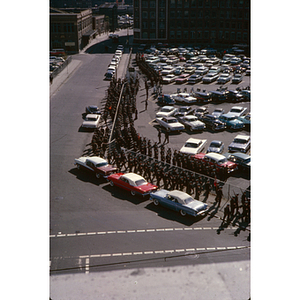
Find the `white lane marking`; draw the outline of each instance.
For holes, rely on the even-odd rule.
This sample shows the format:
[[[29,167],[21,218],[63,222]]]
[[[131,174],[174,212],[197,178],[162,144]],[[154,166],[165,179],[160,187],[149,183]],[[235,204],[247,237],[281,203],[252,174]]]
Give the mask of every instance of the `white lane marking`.
[[[220,228],[218,227],[184,227],[180,228],[167,228],[149,229],[129,230],[106,231],[81,233],[77,233],[61,234],[63,233],[54,234],[50,235],[50,238],[63,237],[71,237],[82,236],[101,235],[112,234],[139,233],[143,233],[160,232],[181,231],[189,231],[210,230],[217,230]],[[226,228],[224,229],[228,230],[235,230],[239,227],[235,227],[234,226]]]
[[[85,265],[85,273],[88,274],[89,272],[89,258],[86,258]]]

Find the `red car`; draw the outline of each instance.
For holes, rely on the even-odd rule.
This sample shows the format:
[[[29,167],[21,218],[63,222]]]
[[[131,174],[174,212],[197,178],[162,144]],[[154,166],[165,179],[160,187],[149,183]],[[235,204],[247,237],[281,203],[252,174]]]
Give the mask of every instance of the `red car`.
[[[110,175],[107,179],[110,183],[111,187],[115,185],[119,187],[128,191],[130,191],[133,196],[137,194],[139,194],[143,196],[147,195],[151,192],[157,190],[158,186],[152,184],[147,182],[143,177],[137,174],[133,173],[117,173]]]
[[[225,156],[220,154],[211,152],[211,153],[204,154],[206,153],[200,153],[193,156],[194,158],[203,160],[206,163],[216,166],[217,168],[220,167],[224,167],[226,168],[228,173],[230,173],[236,170],[237,170],[238,167],[236,163],[230,161],[229,162]]]
[[[187,82],[190,75],[190,74],[185,73],[183,74],[182,74],[178,77],[175,79],[175,83],[178,84],[186,83]]]

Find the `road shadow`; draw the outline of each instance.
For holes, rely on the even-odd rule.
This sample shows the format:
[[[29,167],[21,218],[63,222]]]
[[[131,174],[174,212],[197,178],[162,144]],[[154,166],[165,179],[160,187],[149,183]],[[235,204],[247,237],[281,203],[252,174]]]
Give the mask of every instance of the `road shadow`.
[[[202,215],[204,216],[195,217],[188,215],[184,216],[184,217],[179,214],[178,212],[171,210],[168,209],[160,205],[157,206],[153,204],[153,201],[145,206],[145,208],[155,213],[160,217],[169,220],[174,221],[187,226],[191,226],[196,223],[202,220],[206,217],[206,214]]]
[[[76,176],[77,179],[83,182],[88,182],[93,184],[99,186],[100,184],[107,183],[107,181],[106,179],[102,177],[98,179],[93,173],[83,169],[73,168],[68,171],[68,172],[73,175]]]
[[[136,205],[138,205],[143,202],[149,199],[149,195],[148,195],[144,197],[140,195],[138,195],[132,196],[130,192],[116,186],[112,186],[109,184],[107,184],[102,187],[104,190],[109,192],[115,198],[117,198],[121,200],[125,200],[130,202]]]

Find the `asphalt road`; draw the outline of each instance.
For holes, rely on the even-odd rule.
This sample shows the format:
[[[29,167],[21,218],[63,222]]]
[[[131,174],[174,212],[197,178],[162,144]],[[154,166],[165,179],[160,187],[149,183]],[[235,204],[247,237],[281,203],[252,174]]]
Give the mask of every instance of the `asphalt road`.
[[[85,106],[93,104],[101,106],[109,82],[102,80],[108,64],[112,57],[111,53],[98,54],[96,49],[103,45],[95,45],[92,53],[84,53],[73,56],[73,60],[80,60],[81,64],[68,80],[53,94],[50,100],[50,236],[50,269],[53,274],[115,270],[126,268],[204,264],[238,261],[249,261],[250,257],[248,230],[243,231],[233,225],[225,229],[220,227],[222,213],[217,212],[214,218],[207,217],[198,219],[180,217],[175,213],[153,205],[149,200],[131,196],[127,193],[109,186],[107,182],[99,180],[87,173],[79,172],[74,165],[74,158],[81,156],[88,147],[92,137],[92,132],[85,132],[80,129]],[[151,123],[158,108],[154,101],[148,106],[148,110],[144,111],[143,90],[141,89],[138,101],[139,118],[136,122],[136,128],[141,134],[156,141],[158,133]],[[225,132],[215,134],[208,132],[200,133],[201,137],[207,137],[208,141],[219,138],[228,144],[237,133]],[[190,135],[186,133],[170,136],[170,146],[175,149],[179,148]],[[164,87],[164,92],[171,91],[177,87],[170,86]],[[121,73],[126,60],[126,53],[122,59]],[[232,105],[224,104],[222,108],[226,110]],[[248,290],[249,285],[239,287]],[[250,103],[243,103],[249,109]],[[209,105],[210,111],[214,105]]]

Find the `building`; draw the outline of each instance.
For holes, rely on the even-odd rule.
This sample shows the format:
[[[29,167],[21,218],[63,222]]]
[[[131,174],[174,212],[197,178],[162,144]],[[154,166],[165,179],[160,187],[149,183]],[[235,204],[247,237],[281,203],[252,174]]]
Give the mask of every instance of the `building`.
[[[93,29],[93,24],[92,9],[58,9],[50,8],[50,50],[59,48],[60,49],[64,49],[67,54],[72,54],[77,53],[87,45],[97,34],[97,30]]]
[[[245,44],[250,45],[250,0],[134,0],[134,43],[161,43],[178,44],[194,44],[209,45],[213,47],[237,44]]]
[[[99,14],[102,14],[109,18],[109,30],[113,32],[118,28],[118,21],[117,17],[118,15],[117,8],[117,4],[115,3],[105,3],[99,6]]]

